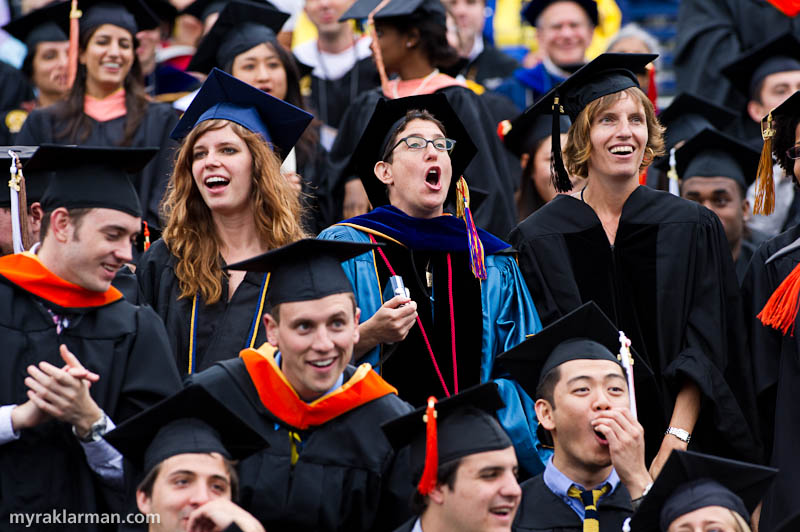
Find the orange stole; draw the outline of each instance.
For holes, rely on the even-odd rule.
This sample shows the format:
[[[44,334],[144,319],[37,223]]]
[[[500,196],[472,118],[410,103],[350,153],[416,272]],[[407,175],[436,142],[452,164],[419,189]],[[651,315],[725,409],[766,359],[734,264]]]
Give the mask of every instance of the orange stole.
[[[105,292],[94,292],[60,278],[46,268],[36,256],[29,252],[24,252],[10,255],[0,258],[0,275],[27,292],[53,303],[63,308],[77,308],[100,307],[114,302],[124,297],[116,288],[111,287]]]
[[[246,349],[241,351],[240,355],[255,386],[262,404],[277,417],[291,427],[302,430],[321,425],[357,407],[389,394],[397,394],[397,390],[386,382],[372,370],[370,364],[361,364],[352,377],[339,388],[331,393],[309,403],[304,402],[294,390],[274,360],[275,347],[265,343],[258,350]]]

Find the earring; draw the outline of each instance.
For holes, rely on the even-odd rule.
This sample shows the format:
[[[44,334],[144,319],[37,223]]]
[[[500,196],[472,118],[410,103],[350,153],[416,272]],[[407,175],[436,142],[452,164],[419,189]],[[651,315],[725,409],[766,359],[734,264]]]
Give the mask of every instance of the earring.
[[[409,41],[408,42],[407,40],[406,45],[407,48],[411,48],[413,45],[414,44]]]
[[[649,146],[647,146],[646,149],[647,154],[649,154],[648,158],[646,154],[643,158],[642,164],[647,165],[651,164],[655,157],[655,154],[653,149]]]

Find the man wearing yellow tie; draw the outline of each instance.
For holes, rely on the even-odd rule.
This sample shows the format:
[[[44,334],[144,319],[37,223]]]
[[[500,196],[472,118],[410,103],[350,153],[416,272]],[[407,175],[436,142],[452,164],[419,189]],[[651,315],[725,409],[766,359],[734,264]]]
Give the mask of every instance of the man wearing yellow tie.
[[[522,484],[523,500],[514,525],[514,531],[565,531],[602,532],[619,531],[653,483],[644,461],[644,430],[632,412],[627,375],[617,357],[620,350],[619,331],[593,302],[588,302],[499,357],[498,361],[536,401],[535,407],[541,430],[546,431],[552,439],[553,453],[543,473]],[[647,386],[652,374],[641,359],[634,366],[637,386]],[[540,435],[540,441],[546,441],[546,435]]]

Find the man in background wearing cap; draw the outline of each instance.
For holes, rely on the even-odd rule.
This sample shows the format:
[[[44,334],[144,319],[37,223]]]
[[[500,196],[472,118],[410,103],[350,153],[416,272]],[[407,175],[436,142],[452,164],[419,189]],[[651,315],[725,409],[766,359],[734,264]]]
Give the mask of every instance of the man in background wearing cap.
[[[33,250],[0,258],[0,299],[9,303],[0,318],[4,348],[0,371],[0,418],[1,522],[5,526],[14,512],[48,513],[58,511],[82,513],[114,510],[123,484],[121,458],[102,438],[113,426],[181,387],[162,323],[149,307],[137,307],[125,301],[119,291],[110,286],[118,268],[131,259],[131,241],[139,231],[141,207],[136,192],[120,168],[143,166],[152,155],[152,150],[58,147],[50,162],[61,170],[50,181],[41,201],[45,213],[42,244]],[[82,524],[80,530],[96,530],[92,525]]]
[[[747,99],[746,110],[748,119],[744,117],[740,137],[760,150],[762,143],[762,119],[800,88],[800,39],[792,34],[786,33],[744,52],[724,67],[722,71],[738,92]],[[775,191],[774,212],[759,211],[756,201],[756,185],[748,187],[747,199],[755,208],[753,217],[747,222],[750,228],[763,232],[769,237],[775,236],[800,222],[800,198],[795,193],[793,176],[784,174],[776,163],[773,168],[773,178]]]
[[[523,503],[515,524],[516,531],[582,530],[620,531],[623,521],[633,513],[633,506],[653,484],[645,463],[644,431],[632,410],[626,372],[614,353],[620,352],[619,332],[595,304],[588,302],[497,359],[536,400],[535,406],[541,429],[548,431],[553,441],[554,452],[543,473],[523,483]],[[639,382],[644,384],[650,370],[638,359],[633,366]],[[595,526],[589,529],[592,520]]]
[[[410,455],[410,464],[416,484],[412,505],[415,516],[394,532],[452,532],[509,531],[521,498],[521,492],[517,480],[518,464],[511,440],[494,417],[494,413],[504,406],[495,383],[485,383],[438,402],[431,398],[428,405],[383,425],[382,428],[397,451],[408,448]],[[435,426],[435,432],[431,433],[431,426]]]
[[[556,85],[568,77],[586,62],[586,51],[591,43],[594,29],[598,22],[598,13],[596,0],[532,0],[523,12],[523,16],[537,29],[537,38],[542,61],[531,69],[519,68],[514,75],[498,87],[496,91],[509,97],[521,111],[526,109]]]
[[[201,387],[194,385],[185,388],[176,394],[128,420],[107,435],[106,439],[134,464],[141,476],[136,493],[138,509],[149,518],[148,532],[174,532],[178,530],[211,530],[231,532],[264,532],[263,526],[250,514],[234,503],[238,493],[238,477],[234,463],[267,446],[266,441],[237,415],[213,398]]]
[[[700,203],[716,214],[721,222],[727,238],[735,265],[737,277],[741,282],[750,259],[757,247],[743,238],[745,217],[749,213],[750,205],[745,196],[746,189],[755,179],[759,158],[759,153],[747,145],[714,129],[705,129],[687,141],[676,153],[677,167],[678,174],[681,178],[681,197]]]
[[[303,531],[333,530],[362,531],[390,531],[408,517],[407,502],[411,489],[406,465],[393,452],[378,425],[409,411],[409,406],[396,396],[396,391],[365,363],[357,368],[348,365],[358,336],[359,313],[351,287],[340,262],[373,249],[373,245],[305,239],[228,267],[237,270],[271,272],[270,290],[267,295],[269,312],[263,317],[269,342],[258,349],[244,349],[238,359],[225,361],[194,375],[193,379],[265,436],[270,447],[241,462],[242,507],[254,514],[267,530],[288,529]]]

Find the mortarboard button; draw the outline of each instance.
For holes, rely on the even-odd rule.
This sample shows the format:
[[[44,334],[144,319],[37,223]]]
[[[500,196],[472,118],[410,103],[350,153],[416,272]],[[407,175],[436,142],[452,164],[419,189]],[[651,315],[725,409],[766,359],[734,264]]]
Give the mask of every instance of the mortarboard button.
[[[341,262],[375,249],[378,244],[310,239],[303,239],[250,259],[226,266],[228,270],[239,270],[271,273],[270,286],[267,297],[271,306],[286,302],[306,301],[320,299],[329,295],[353,292],[353,288],[341,266]]]
[[[172,132],[171,137],[177,140],[184,138],[200,122],[213,119],[223,119],[238,123],[249,130],[259,134],[276,148],[282,159],[288,154],[313,118],[310,114],[284,101],[274,97],[218,69],[214,68],[196,96]]]

